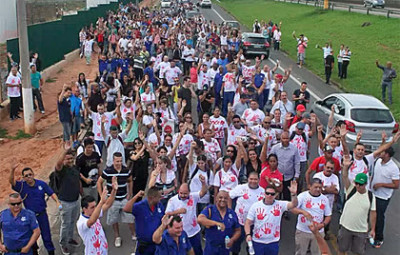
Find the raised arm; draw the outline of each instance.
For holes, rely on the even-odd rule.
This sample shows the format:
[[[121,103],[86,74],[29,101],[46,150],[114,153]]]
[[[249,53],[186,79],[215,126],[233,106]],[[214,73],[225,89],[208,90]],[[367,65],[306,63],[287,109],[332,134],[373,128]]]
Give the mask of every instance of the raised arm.
[[[131,199],[127,202],[123,209],[124,212],[128,213],[132,213],[132,209],[134,204],[140,197],[144,197],[145,194],[144,191],[140,190],[142,191],[140,191]]]
[[[349,155],[345,155],[343,158],[342,176],[342,182],[343,182],[345,186],[345,190],[347,190],[351,184],[348,177],[348,172],[349,168],[352,164],[353,162],[351,160]]]
[[[291,194],[291,202],[288,203],[287,208],[289,210],[293,209],[293,208],[297,207],[298,203],[297,194],[297,182],[295,181],[291,181],[291,185],[288,188]]]
[[[375,151],[373,153],[374,158],[380,157],[378,156],[384,151],[390,147],[399,140],[400,136],[400,132],[397,132],[393,137],[393,139],[389,142],[386,143],[382,145]]]
[[[162,241],[162,237],[164,230],[166,230],[168,225],[169,225],[173,218],[173,216],[165,215],[164,215],[161,221],[161,224],[153,234],[152,239],[155,244],[160,244]]]
[[[267,157],[268,145],[269,135],[268,132],[265,138],[265,142],[263,144],[261,152],[260,157],[261,162],[264,163],[267,161]]]
[[[11,161],[11,169],[9,177],[9,182],[12,186],[13,188],[16,184],[15,178],[14,174],[15,176],[15,171],[16,169],[19,165],[18,160],[17,162],[16,158],[12,158]]]

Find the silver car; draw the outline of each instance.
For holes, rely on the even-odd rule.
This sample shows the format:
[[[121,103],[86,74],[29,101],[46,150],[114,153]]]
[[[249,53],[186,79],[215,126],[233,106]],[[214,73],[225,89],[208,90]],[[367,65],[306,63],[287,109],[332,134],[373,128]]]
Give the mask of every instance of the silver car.
[[[324,131],[326,129],[332,106],[334,104],[334,121],[343,120],[346,125],[346,129],[349,131],[346,138],[350,150],[352,150],[354,146],[358,132],[362,129],[362,137],[360,142],[364,144],[367,151],[374,151],[380,146],[382,139],[382,132],[386,133],[388,141],[392,140],[393,133],[397,132],[399,127],[388,107],[379,100],[372,96],[368,95],[344,93],[330,94],[322,100],[316,101],[312,106],[311,111],[317,114],[321,122],[324,126]]]

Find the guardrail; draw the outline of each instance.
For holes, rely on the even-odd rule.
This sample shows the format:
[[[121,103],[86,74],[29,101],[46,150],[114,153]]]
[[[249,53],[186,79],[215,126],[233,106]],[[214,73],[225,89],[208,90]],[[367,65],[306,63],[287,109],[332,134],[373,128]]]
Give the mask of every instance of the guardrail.
[[[330,2],[329,5],[329,10],[338,10],[351,12],[364,13],[368,15],[376,15],[385,16],[388,18],[400,18],[400,8],[399,10],[395,9],[380,9],[369,7],[365,7],[361,5],[348,4],[336,2]],[[276,0],[274,1],[280,2],[284,2],[291,3],[300,4],[318,7],[322,9],[324,6],[324,1],[299,0]]]

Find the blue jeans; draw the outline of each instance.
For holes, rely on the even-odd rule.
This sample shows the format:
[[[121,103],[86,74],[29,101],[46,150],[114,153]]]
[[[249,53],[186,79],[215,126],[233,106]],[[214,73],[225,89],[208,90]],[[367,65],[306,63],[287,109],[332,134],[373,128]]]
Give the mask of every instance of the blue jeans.
[[[382,101],[384,102],[386,99],[386,89],[388,90],[388,94],[389,104],[392,104],[392,82],[382,82]]]
[[[195,255],[202,255],[203,253],[201,242],[201,232],[200,230],[197,234],[192,237],[189,238],[190,243],[193,248]]]
[[[270,243],[268,244],[258,243],[254,241],[253,240],[254,251],[255,249],[255,254],[260,255],[278,255],[279,251],[279,241],[277,242]]]
[[[71,133],[72,130],[71,126],[71,122],[61,122],[63,129],[63,141],[70,141]]]
[[[389,203],[390,199],[386,200],[382,199],[376,197],[376,211],[377,217],[375,230],[376,236],[375,235],[375,240],[379,241],[383,241],[384,237],[383,235],[385,222],[385,213]]]
[[[258,99],[259,109],[263,111],[264,109],[264,107],[268,100],[269,94],[269,89],[265,89],[264,88],[263,93],[261,93],[258,97]]]
[[[228,105],[230,102],[232,106],[233,104],[235,93],[235,92],[224,92],[223,96],[223,100],[222,113],[225,118],[227,115],[228,109]]]
[[[104,141],[95,140],[95,143],[98,147],[101,154],[102,152],[102,150],[104,145]]]

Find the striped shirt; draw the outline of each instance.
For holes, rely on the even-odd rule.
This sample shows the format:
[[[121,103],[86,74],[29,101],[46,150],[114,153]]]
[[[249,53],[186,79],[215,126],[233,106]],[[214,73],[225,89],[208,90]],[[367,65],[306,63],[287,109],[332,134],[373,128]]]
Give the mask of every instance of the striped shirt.
[[[131,171],[127,168],[123,166],[122,167],[121,171],[116,171],[113,165],[103,170],[102,177],[106,182],[107,189],[109,194],[111,193],[112,189],[112,177],[115,176],[117,177],[118,187],[117,193],[115,199],[118,200],[122,200],[126,198],[128,193],[128,179],[129,179],[131,175]]]
[[[350,49],[347,53],[347,55],[345,51],[342,57],[342,60],[345,61],[350,61],[351,56],[351,52]]]

